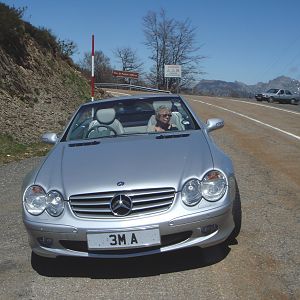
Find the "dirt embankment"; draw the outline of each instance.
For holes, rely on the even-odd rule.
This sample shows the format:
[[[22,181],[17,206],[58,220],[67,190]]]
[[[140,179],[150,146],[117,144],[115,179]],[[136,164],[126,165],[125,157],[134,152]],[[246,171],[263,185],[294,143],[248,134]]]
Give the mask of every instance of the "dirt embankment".
[[[25,40],[25,44],[27,55],[22,65],[18,65],[13,58],[8,55],[0,45],[0,129],[0,134],[12,136],[17,141],[25,144],[39,141],[41,134],[47,131],[53,131],[58,132],[62,129],[78,105],[87,101],[90,97],[88,80],[71,64],[59,57],[55,57],[51,52],[40,48],[38,44],[33,39],[29,38]],[[101,90],[97,96],[98,98],[106,97]]]

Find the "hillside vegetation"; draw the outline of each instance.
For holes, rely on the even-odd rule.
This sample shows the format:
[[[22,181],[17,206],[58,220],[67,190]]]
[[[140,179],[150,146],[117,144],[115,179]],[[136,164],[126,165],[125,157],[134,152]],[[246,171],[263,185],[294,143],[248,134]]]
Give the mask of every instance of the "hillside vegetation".
[[[29,23],[22,20],[22,9],[11,8],[0,2],[0,129],[0,140],[1,148],[0,155],[10,157],[13,150],[18,149],[16,153],[29,152],[30,145],[39,142],[42,133],[52,131],[57,132],[61,131],[75,109],[82,103],[89,99],[89,84],[87,79],[77,70],[72,61],[52,33],[44,28],[36,28]]]
[[[38,141],[42,133],[50,130],[59,131],[76,107],[87,99],[89,95],[89,88],[87,80],[75,68],[69,58],[63,55],[55,38],[48,30],[35,28],[30,24],[21,20],[22,11],[12,8],[0,3],[0,26],[1,30],[0,41],[0,103],[1,109],[0,122],[1,134],[10,136],[15,140],[22,143],[29,143]]]

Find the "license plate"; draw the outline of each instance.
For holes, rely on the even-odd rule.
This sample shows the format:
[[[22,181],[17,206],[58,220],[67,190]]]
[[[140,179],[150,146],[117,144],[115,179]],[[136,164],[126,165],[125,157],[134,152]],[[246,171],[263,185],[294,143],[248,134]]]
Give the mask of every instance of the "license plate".
[[[115,232],[97,233],[91,233],[87,234],[88,248],[92,250],[97,249],[121,249],[132,248],[145,247],[157,245],[161,244],[159,229],[144,229],[146,230],[122,231]]]

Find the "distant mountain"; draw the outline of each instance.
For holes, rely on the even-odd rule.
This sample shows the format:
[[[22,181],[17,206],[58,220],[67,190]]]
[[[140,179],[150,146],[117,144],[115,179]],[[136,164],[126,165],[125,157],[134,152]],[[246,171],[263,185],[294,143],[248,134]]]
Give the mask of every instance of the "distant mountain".
[[[267,83],[260,82],[255,85],[248,85],[237,81],[233,82],[229,82],[217,80],[202,80],[195,86],[193,90],[195,94],[212,96],[235,97],[253,97],[256,93],[265,91],[271,88],[278,88],[287,89],[293,92],[299,93],[300,85],[300,81],[285,76],[281,76],[271,80]]]

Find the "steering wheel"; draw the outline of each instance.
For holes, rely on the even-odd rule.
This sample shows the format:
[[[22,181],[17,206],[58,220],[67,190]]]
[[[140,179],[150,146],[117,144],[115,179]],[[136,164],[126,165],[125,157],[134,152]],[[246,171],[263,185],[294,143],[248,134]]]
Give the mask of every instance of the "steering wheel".
[[[101,125],[97,125],[88,130],[87,135],[85,136],[89,137],[89,134],[93,131],[98,131],[99,133],[101,132],[97,129],[101,128],[105,128],[109,130],[111,133],[112,131],[114,135],[118,135],[117,134],[116,130],[111,127],[112,126],[102,124]],[[110,136],[110,133],[109,134]]]

